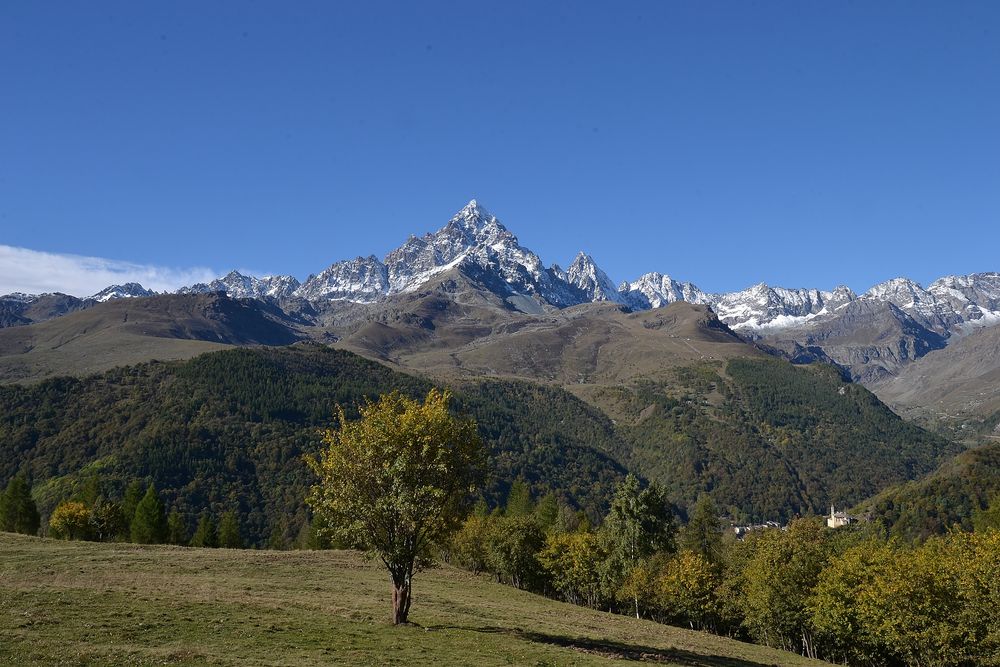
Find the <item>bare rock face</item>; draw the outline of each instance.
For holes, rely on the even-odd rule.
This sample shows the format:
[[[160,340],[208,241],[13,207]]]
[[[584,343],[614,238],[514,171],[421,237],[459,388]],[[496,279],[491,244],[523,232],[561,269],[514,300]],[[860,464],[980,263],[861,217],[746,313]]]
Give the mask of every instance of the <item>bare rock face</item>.
[[[308,301],[345,300],[366,303],[374,302],[387,292],[389,283],[388,275],[385,265],[373,255],[335,263],[316,276],[311,276],[293,292],[294,296]]]
[[[908,363],[946,345],[945,337],[921,325],[894,304],[870,299],[858,299],[847,304],[832,317],[815,319],[804,326],[773,334],[762,339],[767,343],[785,351],[793,351],[805,360],[810,356],[805,351],[812,350],[813,358],[831,361],[847,370],[855,381],[874,382],[894,374]]]
[[[582,291],[589,301],[609,301],[619,303],[627,302],[627,295],[621,293],[604,271],[597,266],[592,257],[581,251],[566,271],[565,280]]]

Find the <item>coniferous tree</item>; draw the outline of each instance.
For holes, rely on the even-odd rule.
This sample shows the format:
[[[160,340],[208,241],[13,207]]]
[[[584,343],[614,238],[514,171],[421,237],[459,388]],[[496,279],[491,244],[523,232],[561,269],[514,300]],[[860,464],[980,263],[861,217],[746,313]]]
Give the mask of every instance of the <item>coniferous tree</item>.
[[[287,550],[290,546],[290,542],[287,537],[290,528],[288,520],[282,516],[273,526],[266,545],[267,549],[274,550]]]
[[[680,545],[683,549],[698,554],[711,564],[717,564],[721,558],[722,548],[722,528],[716,505],[709,495],[703,493],[698,499],[693,509],[688,523],[680,534]]]
[[[274,526],[267,543],[267,548],[271,550],[283,550],[287,549],[288,545],[282,526],[280,524]]]
[[[480,496],[473,506],[472,515],[482,518],[489,516],[490,512],[489,505],[485,499]]]
[[[543,496],[535,508],[535,515],[541,527],[547,531],[555,527],[559,512],[559,505],[555,494],[550,492]]]
[[[169,514],[167,520],[167,543],[175,545],[187,545],[188,541],[188,529],[183,517],[175,508]]]
[[[132,542],[140,544],[150,544],[163,543],[167,536],[167,525],[164,505],[157,493],[152,482],[136,507],[134,516],[132,520],[130,533]]]
[[[507,516],[530,516],[534,511],[534,505],[528,485],[522,479],[517,479],[512,484],[508,496],[505,510]]]
[[[102,495],[101,490],[101,484],[98,475],[92,473],[85,481],[82,486],[75,495],[75,499],[83,503],[88,507],[92,509]]]
[[[218,536],[218,545],[222,548],[231,548],[238,549],[243,547],[240,531],[239,519],[234,511],[228,511],[222,515],[219,523]]]
[[[36,535],[40,524],[40,517],[35,503],[31,496],[29,485],[23,477],[18,476],[11,479],[2,495],[0,495],[0,530]]]
[[[123,539],[128,540],[130,536],[130,529],[135,513],[137,507],[143,496],[144,492],[142,482],[138,480],[133,480],[126,488],[121,503],[121,511],[123,523],[122,534]]]
[[[210,515],[206,512],[201,516],[194,535],[190,543],[192,547],[213,548],[218,546],[217,535],[215,525]]]
[[[607,586],[616,593],[629,578],[653,553],[673,551],[675,530],[672,516],[662,488],[654,484],[642,490],[638,479],[631,472],[617,488],[602,530],[609,556],[606,565]],[[639,597],[630,593],[636,617],[640,618]]]
[[[570,533],[577,532],[580,522],[580,514],[569,505],[561,501],[558,508],[557,517],[555,527],[556,532],[563,533]]]

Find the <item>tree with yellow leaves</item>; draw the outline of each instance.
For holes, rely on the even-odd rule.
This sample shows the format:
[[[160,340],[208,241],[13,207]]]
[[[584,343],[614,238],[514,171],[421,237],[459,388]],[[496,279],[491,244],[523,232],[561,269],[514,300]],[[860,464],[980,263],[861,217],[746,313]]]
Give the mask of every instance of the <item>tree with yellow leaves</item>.
[[[50,517],[49,526],[53,535],[66,539],[72,540],[89,538],[91,525],[91,512],[82,502],[74,501],[64,501],[57,506]]]
[[[413,573],[429,563],[429,546],[441,543],[457,529],[466,513],[485,468],[485,449],[473,421],[452,416],[448,411],[449,393],[432,389],[422,404],[395,391],[360,407],[361,419],[349,422],[339,408],[339,428],[325,432],[324,448],[306,461],[319,478],[307,499],[313,510],[325,520],[331,535],[380,559],[389,572],[392,584],[392,623],[406,623],[412,599]]]

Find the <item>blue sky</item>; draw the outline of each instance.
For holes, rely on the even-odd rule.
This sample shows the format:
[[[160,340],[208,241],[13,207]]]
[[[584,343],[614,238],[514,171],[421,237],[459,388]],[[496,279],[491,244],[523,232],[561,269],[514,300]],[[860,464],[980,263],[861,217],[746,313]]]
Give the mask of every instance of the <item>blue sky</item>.
[[[547,262],[568,263],[579,249],[587,250],[616,281],[656,269],[720,292],[759,283],[828,288],[843,282],[858,290],[899,274],[927,282],[940,275],[1000,269],[1000,3],[623,2],[283,3],[277,2],[55,3],[7,3],[0,6],[0,230],[2,286],[26,284],[45,264],[30,250],[126,261],[174,281],[235,267],[304,277],[339,259],[389,251],[411,234],[434,230],[474,196]]]

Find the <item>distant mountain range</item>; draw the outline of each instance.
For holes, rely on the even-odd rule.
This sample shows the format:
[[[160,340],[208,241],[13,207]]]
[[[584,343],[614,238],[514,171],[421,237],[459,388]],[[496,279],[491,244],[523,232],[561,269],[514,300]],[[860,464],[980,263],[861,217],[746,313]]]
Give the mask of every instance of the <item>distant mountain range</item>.
[[[270,303],[299,318],[329,325],[349,311],[355,319],[365,312],[383,311],[396,300],[457,272],[497,298],[500,309],[536,316],[589,303],[608,302],[631,311],[648,310],[681,301],[710,307],[722,323],[769,351],[796,361],[824,360],[836,364],[854,379],[874,386],[891,380],[908,364],[975,331],[1000,323],[1000,273],[983,273],[939,278],[926,288],[904,277],[880,283],[859,296],[844,285],[831,290],[772,287],[762,283],[738,292],[708,293],[692,284],[655,271],[616,285],[588,254],[581,252],[566,269],[554,264],[547,266],[495,217],[473,199],[436,232],[412,237],[381,259],[371,256],[339,261],[302,282],[291,276],[248,276],[235,271],[213,281],[181,288],[177,294],[223,293],[233,299],[254,299]],[[7,327],[40,322],[111,300],[153,296],[153,292],[136,283],[111,286],[84,300],[60,294],[29,295],[15,294],[0,297],[0,325]]]

